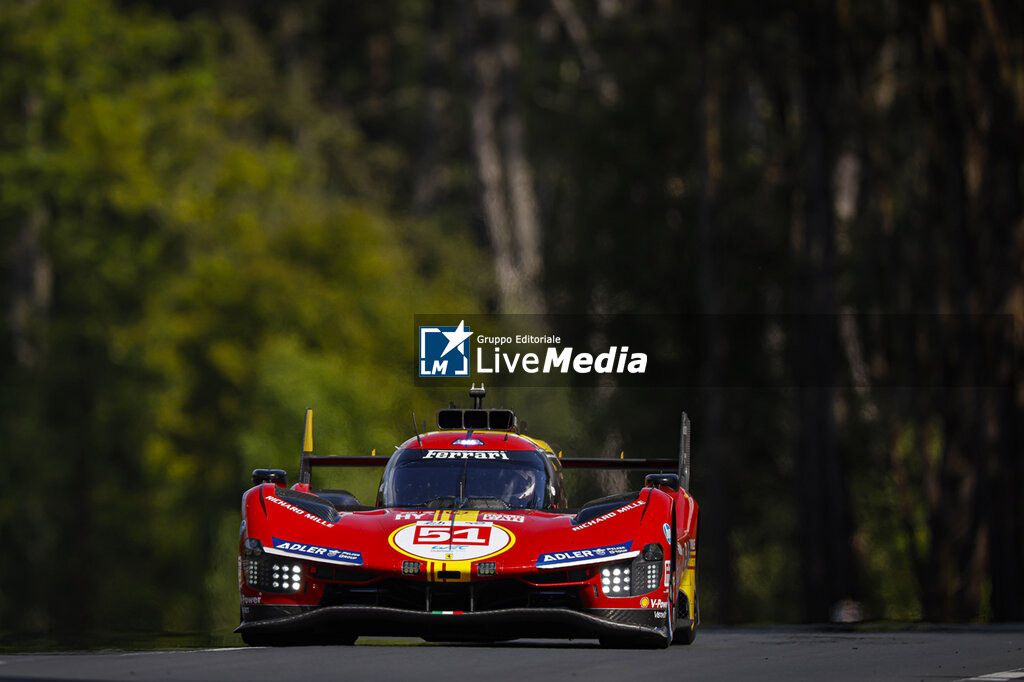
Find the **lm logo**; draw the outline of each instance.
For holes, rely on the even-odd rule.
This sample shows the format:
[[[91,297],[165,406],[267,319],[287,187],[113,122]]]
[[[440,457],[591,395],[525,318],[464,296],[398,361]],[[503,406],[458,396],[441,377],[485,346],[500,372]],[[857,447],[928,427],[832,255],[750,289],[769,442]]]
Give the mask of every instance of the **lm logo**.
[[[419,377],[468,377],[470,360],[470,330],[462,320],[457,327],[419,327]]]

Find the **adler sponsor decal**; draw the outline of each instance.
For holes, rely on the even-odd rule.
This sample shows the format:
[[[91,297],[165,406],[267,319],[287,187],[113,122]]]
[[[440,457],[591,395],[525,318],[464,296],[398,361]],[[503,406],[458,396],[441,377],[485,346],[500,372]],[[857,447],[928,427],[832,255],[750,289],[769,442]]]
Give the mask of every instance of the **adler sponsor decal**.
[[[272,539],[274,549],[290,554],[342,563],[363,565],[362,553],[354,551],[281,540],[276,537]]]
[[[633,502],[596,518],[581,524],[572,528],[573,532],[594,526],[615,517],[632,509],[642,506],[646,502],[642,499],[638,499]]]
[[[558,552],[543,553],[537,558],[536,567],[542,568],[590,563],[606,560],[629,552],[632,545],[632,541],[621,544]]]

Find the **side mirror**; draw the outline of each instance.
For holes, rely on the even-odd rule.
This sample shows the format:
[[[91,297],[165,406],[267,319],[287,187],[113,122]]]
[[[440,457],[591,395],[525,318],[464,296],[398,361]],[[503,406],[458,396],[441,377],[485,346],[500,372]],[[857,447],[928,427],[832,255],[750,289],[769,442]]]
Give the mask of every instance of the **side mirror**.
[[[678,491],[680,487],[678,474],[666,473],[657,473],[653,474],[648,474],[645,478],[644,487],[667,487],[674,491]]]
[[[257,469],[252,472],[252,481],[253,485],[258,485],[269,482],[279,486],[287,486],[287,472],[279,469]]]

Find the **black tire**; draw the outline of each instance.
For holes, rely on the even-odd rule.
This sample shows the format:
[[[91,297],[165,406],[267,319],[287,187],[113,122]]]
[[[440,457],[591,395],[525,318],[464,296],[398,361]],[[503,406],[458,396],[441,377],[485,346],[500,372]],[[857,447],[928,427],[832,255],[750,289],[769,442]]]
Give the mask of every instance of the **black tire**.
[[[697,628],[700,621],[699,612],[699,587],[696,560],[694,566],[694,603],[690,605],[684,592],[680,590],[677,602],[677,623],[686,623],[681,627],[676,629],[674,633],[673,644],[688,645],[695,641]],[[699,531],[695,545],[695,551],[699,550]],[[682,606],[686,604],[685,617],[681,617],[683,613]]]
[[[684,625],[675,629],[673,640],[673,644],[686,645],[692,644],[696,637],[699,620],[699,598],[697,592],[697,581],[695,572],[694,581],[694,604],[692,609],[689,608],[688,600],[684,592],[680,591],[678,595],[677,605],[676,622]],[[686,605],[685,614],[683,608],[684,603]]]
[[[697,632],[697,623],[696,619],[688,619],[684,627],[678,628],[674,631],[673,644],[682,645],[691,645],[695,640]],[[686,598],[681,593],[681,598]]]

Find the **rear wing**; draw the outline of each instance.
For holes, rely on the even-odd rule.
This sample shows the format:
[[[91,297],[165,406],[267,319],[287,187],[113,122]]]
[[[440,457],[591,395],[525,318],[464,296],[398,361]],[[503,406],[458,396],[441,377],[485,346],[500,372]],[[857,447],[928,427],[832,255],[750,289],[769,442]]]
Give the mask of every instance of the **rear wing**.
[[[690,466],[690,420],[684,411],[681,415],[680,441],[678,459],[596,458],[558,458],[561,465],[566,468],[621,470],[677,471],[681,487],[689,492]],[[312,408],[307,408],[306,412],[303,445],[300,462],[298,483],[310,484],[312,467],[385,467],[390,456],[356,456],[314,455],[312,440]]]
[[[690,422],[687,414],[683,412],[681,416],[680,438],[678,459],[665,458],[661,459],[616,458],[558,458],[563,468],[573,468],[619,470],[677,471],[680,487],[688,491],[690,476]]]
[[[313,455],[312,426],[312,408],[307,408],[305,418],[303,445],[300,461],[298,484],[309,484],[311,480],[311,471],[313,466],[325,467],[385,467],[389,460],[389,456],[355,456]]]

